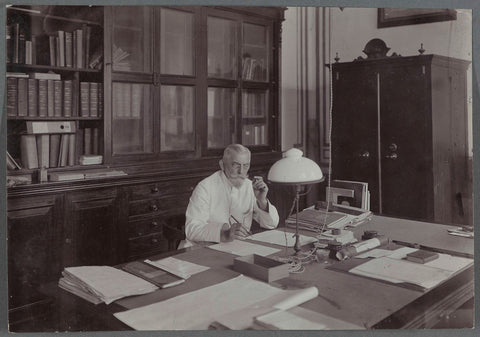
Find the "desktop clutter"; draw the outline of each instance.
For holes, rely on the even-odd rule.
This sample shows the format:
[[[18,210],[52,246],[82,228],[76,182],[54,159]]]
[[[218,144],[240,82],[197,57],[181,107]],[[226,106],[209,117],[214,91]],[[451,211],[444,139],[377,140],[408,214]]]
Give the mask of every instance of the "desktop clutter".
[[[320,291],[313,285],[304,289],[286,290],[274,285],[291,274],[308,272],[307,268],[324,268],[424,292],[432,288],[473,263],[472,259],[448,254],[413,245],[407,245],[390,239],[374,230],[364,230],[360,238],[356,238],[351,229],[372,219],[372,212],[367,209],[348,205],[320,201],[314,205],[287,217],[285,229],[269,230],[250,235],[246,239],[209,245],[205,248],[233,255],[231,268],[241,275],[235,274],[227,280],[160,301],[116,313],[115,317],[135,330],[190,330],[223,329],[241,330],[250,329],[294,329],[299,330],[344,329],[361,329],[365,328],[299,306],[317,297]],[[103,266],[66,267],[59,282],[60,287],[95,304],[104,303],[108,304],[127,296],[140,295],[188,283],[190,277],[198,273],[209,272],[210,267],[182,260],[181,254],[176,257],[169,257],[155,261],[149,260],[129,262],[116,268]],[[293,233],[289,228],[297,226],[303,230],[301,234]],[[368,202],[360,205],[368,208]],[[301,249],[295,249],[298,241]],[[211,311],[204,308],[216,308]]]

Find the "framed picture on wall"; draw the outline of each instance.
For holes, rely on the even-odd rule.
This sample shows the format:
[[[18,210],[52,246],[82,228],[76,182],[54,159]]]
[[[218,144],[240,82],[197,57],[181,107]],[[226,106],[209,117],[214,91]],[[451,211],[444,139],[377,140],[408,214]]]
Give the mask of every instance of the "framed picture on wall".
[[[452,9],[440,9],[432,8],[428,9],[406,8],[378,8],[378,21],[377,27],[380,28],[408,25],[427,23],[443,21],[456,20],[456,10]]]

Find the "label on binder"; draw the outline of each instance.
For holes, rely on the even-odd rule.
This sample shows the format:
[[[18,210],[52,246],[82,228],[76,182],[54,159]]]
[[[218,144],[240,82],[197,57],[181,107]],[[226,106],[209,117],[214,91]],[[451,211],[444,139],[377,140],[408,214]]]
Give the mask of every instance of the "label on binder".
[[[64,133],[75,133],[75,122],[71,121],[29,121],[26,123],[27,129],[27,133],[29,134]]]

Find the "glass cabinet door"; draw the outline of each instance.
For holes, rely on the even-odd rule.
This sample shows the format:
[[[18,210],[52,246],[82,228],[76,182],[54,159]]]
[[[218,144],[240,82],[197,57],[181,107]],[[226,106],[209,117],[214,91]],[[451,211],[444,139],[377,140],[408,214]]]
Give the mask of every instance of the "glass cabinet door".
[[[244,80],[263,81],[268,81],[268,50],[269,46],[268,31],[267,27],[257,24],[243,23],[243,43],[242,66],[242,77]]]
[[[160,70],[162,74],[185,75],[194,75],[193,21],[193,14],[191,13],[175,10],[162,8],[161,13],[160,60]]]
[[[208,90],[208,110],[207,108],[208,123],[207,138],[208,148],[223,148],[228,144],[236,142],[235,122],[236,116],[236,108],[235,89],[231,88],[218,88],[210,87]]]
[[[242,90],[242,144],[247,145],[268,145],[268,118],[267,114],[268,108],[268,90],[263,90],[249,89],[247,90]]]
[[[152,21],[153,11],[151,7],[129,6],[113,6],[113,28],[112,51],[112,57],[113,71],[134,72],[141,72],[148,73],[152,71],[151,57],[152,49]]]
[[[236,36],[236,22],[231,20],[214,17],[208,17],[207,27],[208,33],[208,77],[234,79],[237,77],[236,46],[237,41]]]
[[[112,145],[113,155],[132,154],[144,154],[153,152],[153,110],[151,105],[152,99],[152,86],[148,84],[128,83],[113,82],[112,91]]]
[[[195,141],[194,124],[194,87],[171,85],[163,85],[161,88],[161,121],[160,123],[161,143],[160,147],[162,151],[194,150]]]

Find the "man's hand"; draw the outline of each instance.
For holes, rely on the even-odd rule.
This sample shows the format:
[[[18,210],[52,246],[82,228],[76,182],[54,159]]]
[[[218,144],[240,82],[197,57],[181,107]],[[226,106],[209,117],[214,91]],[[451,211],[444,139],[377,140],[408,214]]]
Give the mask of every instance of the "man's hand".
[[[239,223],[234,223],[230,225],[226,223],[223,226],[221,230],[220,241],[223,242],[230,242],[234,240],[235,239],[242,239],[242,240],[251,235],[251,232]]]
[[[261,176],[255,176],[253,181],[252,184],[254,192],[255,197],[256,197],[259,208],[266,211],[268,206],[267,196],[268,192],[268,187]]]

